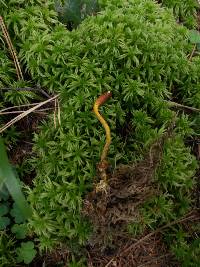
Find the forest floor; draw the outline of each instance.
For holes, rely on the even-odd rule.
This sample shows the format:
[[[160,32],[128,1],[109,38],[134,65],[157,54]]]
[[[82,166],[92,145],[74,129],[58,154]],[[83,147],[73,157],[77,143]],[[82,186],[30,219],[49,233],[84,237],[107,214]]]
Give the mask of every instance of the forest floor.
[[[171,223],[153,231],[146,231],[136,239],[131,238],[124,232],[123,224],[128,222],[135,212],[135,207],[157,190],[154,185],[151,179],[159,163],[162,156],[162,142],[153,146],[143,161],[139,162],[137,166],[120,166],[110,175],[110,187],[108,191],[99,194],[95,192],[91,192],[86,198],[83,213],[88,215],[95,226],[96,233],[87,246],[84,251],[87,259],[88,267],[127,267],[149,267],[180,266],[173,255],[163,241],[163,232],[174,224],[182,224],[183,228],[189,231],[193,223],[200,220],[200,216],[199,212],[200,206],[200,169],[196,174],[197,183],[194,192],[195,198],[193,210],[188,214],[179,220]],[[19,121],[17,124],[17,129],[21,134],[20,142],[17,142],[15,146],[11,149],[9,155],[11,162],[15,165],[20,165],[34,153],[32,149],[33,145],[32,141],[33,137],[33,133],[38,131],[38,125],[49,115],[45,110],[38,113],[33,113]],[[56,262],[65,261],[72,255],[66,249],[61,247],[54,251],[38,257],[29,265],[33,267],[42,266],[42,262],[46,262],[46,266],[55,266]],[[195,140],[188,140],[188,145],[192,147],[193,154],[200,160],[200,139],[196,138]],[[36,173],[33,171],[23,177],[24,183],[31,186]],[[111,229],[113,242],[111,247],[104,246],[104,242],[107,237]],[[54,111],[54,102],[42,107],[45,108],[52,108]],[[198,17],[200,29],[200,13]],[[11,115],[9,119],[13,119]]]

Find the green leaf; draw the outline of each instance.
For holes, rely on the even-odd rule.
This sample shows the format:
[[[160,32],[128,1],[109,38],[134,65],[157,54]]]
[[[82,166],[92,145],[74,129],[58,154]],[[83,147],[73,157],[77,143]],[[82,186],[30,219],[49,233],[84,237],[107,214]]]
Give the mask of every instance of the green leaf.
[[[21,212],[21,211],[17,205],[15,204],[17,203],[14,203],[12,208],[10,212],[11,215],[14,219],[16,223],[20,223],[25,222],[26,219]]]
[[[194,30],[192,30],[191,32],[190,30],[189,36],[188,36],[191,43],[196,44],[200,43],[200,35],[198,31]]]
[[[0,217],[0,230],[2,230],[6,229],[6,228],[10,223],[10,219],[7,217]]]
[[[0,0],[0,4],[1,2],[3,4],[6,9],[7,7],[7,6],[4,0]]]
[[[16,204],[19,208],[24,218],[29,218],[31,215],[31,210],[21,190],[20,184],[19,183],[8,160],[8,159],[5,147],[2,138],[0,138],[0,185],[4,182],[9,192]]]
[[[22,242],[21,244],[21,247],[17,248],[16,253],[17,251],[17,261],[20,262],[25,262],[23,263],[27,264],[31,263],[34,258],[35,257],[37,252],[36,251],[34,248],[34,243],[30,241],[26,242]]]
[[[28,231],[27,226],[28,225],[22,224],[14,224],[11,229],[11,232],[14,233],[17,239],[24,239],[26,236]]]
[[[197,50],[200,51],[200,43],[198,43],[197,46]]]
[[[4,205],[6,204],[1,204],[0,207],[0,216],[3,216],[7,214],[9,210],[8,206]]]
[[[3,184],[6,178],[6,175],[9,176],[11,175],[10,168],[7,168],[8,164],[9,165],[6,152],[3,142],[2,138],[0,138],[0,186],[3,186]]]
[[[3,200],[5,201],[8,200],[9,196],[9,193],[5,185],[3,184],[0,188],[0,201]]]

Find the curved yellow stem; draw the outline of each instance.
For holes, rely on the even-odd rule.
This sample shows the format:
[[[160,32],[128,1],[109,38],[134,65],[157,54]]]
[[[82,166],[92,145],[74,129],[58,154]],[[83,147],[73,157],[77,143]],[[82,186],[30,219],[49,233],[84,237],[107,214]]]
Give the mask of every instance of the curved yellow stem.
[[[108,153],[109,147],[111,143],[111,135],[110,128],[106,121],[105,120],[99,112],[99,107],[107,101],[112,95],[110,91],[108,91],[108,92],[100,96],[95,102],[93,108],[93,110],[96,116],[103,126],[106,132],[106,142],[103,150],[101,156],[101,162],[107,161],[106,160],[106,158]]]

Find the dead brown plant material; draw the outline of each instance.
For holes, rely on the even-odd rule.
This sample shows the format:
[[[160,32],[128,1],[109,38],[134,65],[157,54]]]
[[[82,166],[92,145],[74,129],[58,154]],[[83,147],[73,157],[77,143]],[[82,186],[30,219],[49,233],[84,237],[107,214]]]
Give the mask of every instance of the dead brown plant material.
[[[200,109],[184,105],[171,101],[163,101],[165,102],[171,107],[184,109],[189,110],[195,112],[200,112]]]
[[[194,222],[195,221],[200,219],[200,215],[198,210],[196,209],[187,214],[182,218],[179,219],[171,222],[159,228],[158,228],[154,231],[143,237],[133,244],[127,248],[125,248],[122,252],[122,253],[126,253],[130,251],[140,244],[141,243],[148,239],[152,236],[153,236],[174,225],[178,224],[183,223],[190,220]]]
[[[89,217],[94,227],[94,233],[89,242],[89,246],[104,253],[107,251],[112,254],[118,253],[119,248],[123,247],[124,243],[133,242],[127,232],[127,225],[132,222],[137,221],[140,215],[139,212],[139,207],[148,199],[153,195],[156,195],[160,192],[154,182],[154,174],[162,158],[163,145],[166,139],[168,139],[172,134],[174,126],[174,121],[172,124],[162,137],[152,145],[142,160],[135,164],[123,165],[119,165],[112,174],[108,174],[108,181],[109,181],[107,190],[97,191],[96,189],[96,185],[94,185],[94,190],[86,197],[83,210],[83,214]],[[117,266],[127,266],[123,264]]]
[[[134,165],[121,165],[117,167],[109,178],[109,188],[105,191],[97,191],[96,189],[88,195],[85,201],[84,212],[91,220],[95,229],[95,233],[93,237],[90,241],[92,245],[103,247],[110,243],[114,243],[114,239],[118,240],[118,233],[126,232],[125,227],[127,224],[137,219],[139,206],[145,202],[149,197],[158,193],[152,178],[161,158],[162,151],[162,147],[160,143],[152,145],[150,152],[143,158],[145,159]]]
[[[27,116],[35,111],[44,105],[59,97],[59,93],[58,95],[56,95],[49,99],[45,101],[41,102],[33,107],[25,111],[14,118],[7,123],[2,127],[0,129],[0,133],[4,132],[4,131],[12,125],[14,124],[23,118]]]
[[[35,106],[39,104],[41,102],[36,102],[38,103],[31,103],[19,105],[13,106],[6,108],[0,110],[0,113],[2,113],[2,112],[11,110],[15,108],[18,109],[25,108],[23,107]]]
[[[24,112],[25,111],[20,110],[22,111],[16,110],[15,111],[1,112],[0,111],[0,116],[5,115],[16,114],[20,114]],[[52,108],[45,108],[43,109],[39,109],[35,111],[32,112],[36,113],[40,113],[54,109]]]
[[[71,261],[72,255],[69,250],[67,250],[65,246],[59,246],[53,250],[42,254],[41,256],[39,255],[31,262],[30,267],[37,267],[41,266],[50,267],[56,267],[59,262],[63,262],[67,264],[67,263]],[[69,265],[63,265],[67,267]]]
[[[191,61],[193,57],[196,50],[197,46],[198,45],[194,44],[193,49],[188,59],[190,61]]]
[[[129,237],[119,237],[118,242],[118,249],[114,251],[111,250],[106,253],[108,251],[102,251],[95,247],[89,247],[90,265],[96,267],[139,267],[178,267],[180,266],[168,249],[164,244],[162,238],[162,233],[167,229],[175,225],[180,225],[180,224],[184,227],[191,227],[200,220],[200,214],[198,209],[195,209],[187,214],[183,217],[177,220],[171,222],[149,233],[144,234],[141,238],[137,240],[133,240]]]
[[[154,257],[149,261],[145,263],[138,266],[136,267],[144,267],[153,266],[152,264],[156,264],[154,265],[155,267],[157,263],[162,259],[166,258],[166,259],[171,256],[171,253],[167,253],[167,254],[162,255],[158,257]]]
[[[186,216],[161,227],[150,233],[145,229],[142,235],[137,237],[137,240],[131,237],[127,230],[127,225],[132,222],[137,221],[140,216],[139,209],[143,203],[147,201],[152,196],[159,194],[159,190],[153,178],[156,171],[162,159],[163,146],[168,138],[173,138],[173,132],[175,125],[176,118],[174,118],[171,124],[162,137],[153,144],[142,160],[134,164],[124,165],[120,165],[111,173],[107,173],[108,177],[108,187],[106,191],[96,190],[96,185],[101,178],[97,171],[96,181],[94,185],[94,190],[87,195],[84,203],[83,214],[89,218],[93,226],[93,234],[88,241],[87,252],[88,266],[99,267],[134,267],[143,266],[156,267],[179,266],[172,255],[165,246],[162,240],[162,232],[176,224],[182,224],[188,221],[194,222],[200,219],[199,211],[194,210]],[[97,170],[99,169],[97,164]]]
[[[172,254],[168,252],[167,248],[164,244],[161,236],[157,236],[149,239],[145,244],[141,244],[135,249],[127,255],[120,255],[116,254],[113,258],[112,255],[106,255],[101,253],[97,250],[93,249],[90,251],[90,265],[94,267],[136,267],[140,266],[151,267],[162,267],[177,266]],[[128,240],[124,240],[124,242],[128,242]]]
[[[0,16],[0,26],[2,30],[3,34],[4,37],[6,41],[10,52],[14,62],[15,66],[18,79],[19,80],[23,80],[23,76],[19,62],[19,61],[16,54],[15,50],[10,37],[7,29],[2,16]]]

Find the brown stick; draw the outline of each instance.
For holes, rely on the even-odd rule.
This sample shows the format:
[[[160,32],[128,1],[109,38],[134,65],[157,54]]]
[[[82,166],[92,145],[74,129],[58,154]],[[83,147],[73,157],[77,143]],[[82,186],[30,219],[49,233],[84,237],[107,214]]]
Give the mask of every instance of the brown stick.
[[[0,116],[3,115],[18,114],[20,114],[26,111],[23,110],[19,111],[20,110],[17,111],[12,111],[4,112],[0,112]],[[52,108],[43,108],[45,109],[40,109],[36,111],[32,111],[35,113],[47,111],[54,109]]]
[[[36,102],[38,103],[31,103],[19,105],[17,106],[18,105],[10,107],[2,109],[1,111],[0,109],[0,113],[1,113],[5,111],[11,110],[15,108],[20,108],[24,107],[35,106],[39,104],[41,102]]]
[[[196,45],[197,46],[195,43],[192,51],[188,59],[190,61],[191,61],[193,56],[196,49]]]
[[[184,105],[171,101],[165,101],[164,99],[164,103],[165,102],[168,104],[170,105],[168,106],[177,107],[190,110],[196,112],[200,112],[200,109]]]
[[[51,101],[55,99],[59,96],[59,94],[53,97],[52,98],[40,103],[37,105],[33,107],[28,110],[24,111],[24,112],[17,116],[13,119],[7,123],[2,127],[0,129],[0,133],[1,133],[7,129],[9,127],[15,123],[28,115],[33,112],[37,109]]]
[[[10,37],[4,22],[2,16],[0,16],[0,24],[4,37],[6,41],[11,54],[13,58],[17,74],[18,78],[18,80],[24,80],[22,72],[20,66],[16,53],[14,48]]]

